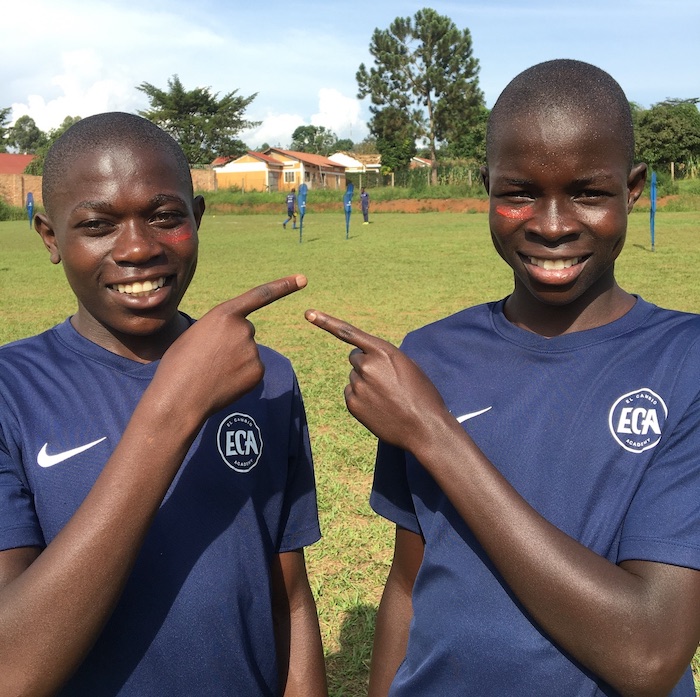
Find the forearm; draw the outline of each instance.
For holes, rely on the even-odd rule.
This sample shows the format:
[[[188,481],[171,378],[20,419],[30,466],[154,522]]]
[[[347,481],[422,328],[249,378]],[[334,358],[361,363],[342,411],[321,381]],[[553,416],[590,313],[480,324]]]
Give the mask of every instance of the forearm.
[[[146,394],[137,408],[119,443],[90,492],[69,522],[32,564],[0,590],[0,694],[53,694],[78,667],[98,636],[120,596],[150,524],[198,429],[188,416],[181,417],[157,404]]]
[[[561,531],[538,514],[496,470],[452,417],[441,416],[431,424],[431,435],[424,435],[413,452],[438,483],[481,544],[501,575],[532,617],[559,645],[592,671],[624,693],[672,681],[682,668],[682,657],[674,663],[668,660],[669,646],[683,633],[670,630],[682,624],[683,618],[673,616],[673,608],[652,601],[651,590],[643,578],[602,558]]]
[[[386,697],[399,666],[405,657],[408,641],[409,628],[412,617],[412,608],[410,599],[388,581],[378,609],[376,623],[370,673],[368,697]]]

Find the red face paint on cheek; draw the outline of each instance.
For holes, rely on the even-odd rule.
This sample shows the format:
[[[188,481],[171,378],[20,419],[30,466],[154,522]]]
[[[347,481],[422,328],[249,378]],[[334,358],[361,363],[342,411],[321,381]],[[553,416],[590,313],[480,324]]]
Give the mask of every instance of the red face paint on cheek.
[[[169,232],[162,237],[167,237],[168,241],[174,244],[178,244],[190,240],[192,237],[192,231],[180,231],[176,232]]]
[[[533,216],[532,205],[512,207],[501,205],[495,207],[495,212],[499,215],[512,220],[526,220]]]

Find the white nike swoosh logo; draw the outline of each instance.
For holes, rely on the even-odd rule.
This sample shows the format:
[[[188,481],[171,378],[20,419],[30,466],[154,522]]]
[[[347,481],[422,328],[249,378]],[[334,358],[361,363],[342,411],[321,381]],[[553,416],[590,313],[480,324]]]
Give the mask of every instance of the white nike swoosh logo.
[[[106,439],[106,436],[85,445],[53,455],[48,455],[47,450],[48,443],[44,444],[37,457],[37,461],[38,465],[44,468],[47,468],[60,463],[95,446]]]
[[[491,406],[484,409],[474,412],[465,414],[457,417],[457,422],[462,423],[468,420],[487,412],[493,408]]]

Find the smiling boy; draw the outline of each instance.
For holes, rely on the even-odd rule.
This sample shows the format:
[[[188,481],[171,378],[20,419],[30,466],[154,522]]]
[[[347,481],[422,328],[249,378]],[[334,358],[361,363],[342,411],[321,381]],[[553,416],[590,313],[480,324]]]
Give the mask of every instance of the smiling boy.
[[[409,334],[400,350],[326,314],[309,310],[306,318],[357,348],[349,355],[353,369],[345,394],[349,411],[380,438],[371,503],[377,512],[397,524],[394,557],[378,613],[369,695],[411,696],[460,695],[498,696],[695,695],[688,665],[700,638],[700,513],[700,317],[657,308],[619,287],[613,267],[624,243],[628,216],[644,187],[646,166],[633,164],[634,143],[629,105],[620,87],[606,72],[583,62],[560,60],[540,64],[521,73],[507,86],[491,112],[487,140],[487,165],[482,172],[490,201],[489,224],[495,248],[514,273],[514,290],[506,299],[471,308]]]
[[[265,284],[219,306],[195,323],[177,309],[195,271],[204,200],[193,195],[189,166],[175,141],[149,121],[117,112],[83,119],[66,132],[47,155],[43,183],[45,211],[35,222],[53,264],[61,263],[78,303],[75,315],[47,332],[0,349],[0,694],[63,695],[324,695],[326,688],[318,621],[305,570],[303,547],[319,539],[314,478],[303,406],[293,369],[284,357],[255,343],[247,314],[306,285],[304,277],[294,276]]]

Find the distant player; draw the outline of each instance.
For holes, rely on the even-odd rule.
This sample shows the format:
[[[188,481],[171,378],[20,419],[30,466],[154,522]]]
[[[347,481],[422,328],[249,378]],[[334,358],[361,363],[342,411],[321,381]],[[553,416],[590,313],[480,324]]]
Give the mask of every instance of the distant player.
[[[395,554],[378,613],[370,683],[370,697],[433,697],[437,695],[568,697],[627,695],[695,696],[689,665],[700,636],[700,316],[661,309],[620,288],[613,269],[625,241],[627,217],[644,188],[646,166],[633,162],[634,142],[629,103],[619,85],[604,71],[579,61],[556,60],[525,70],[506,87],[491,111],[487,137],[487,166],[481,171],[490,199],[489,227],[497,251],[514,272],[514,290],[505,299],[468,309],[407,335],[401,350],[327,315],[309,310],[308,319],[356,347],[349,356],[353,369],[345,394],[349,410],[380,438],[371,503],[376,511],[396,523]]]
[[[369,224],[369,212],[370,196],[364,187],[361,189],[360,198],[361,208],[363,216],[363,224]]]
[[[293,229],[297,228],[296,222],[297,218],[296,214],[297,200],[296,193],[296,189],[292,188],[286,198],[287,214],[287,219],[283,223],[283,228],[287,229],[286,228],[287,223],[291,220],[293,220]]]
[[[83,119],[68,130],[47,153],[43,179],[44,214],[34,220],[53,263],[61,263],[77,300],[77,313],[51,330],[0,348],[0,694],[120,697],[216,695],[321,696],[327,694],[319,627],[305,569],[303,547],[319,539],[314,480],[304,410],[294,372],[286,358],[253,342],[253,328],[245,315],[306,285],[304,276],[290,277],[256,288],[211,310],[196,323],[177,309],[195,271],[204,199],[193,196],[189,166],[176,142],[148,120],[117,112]]]

